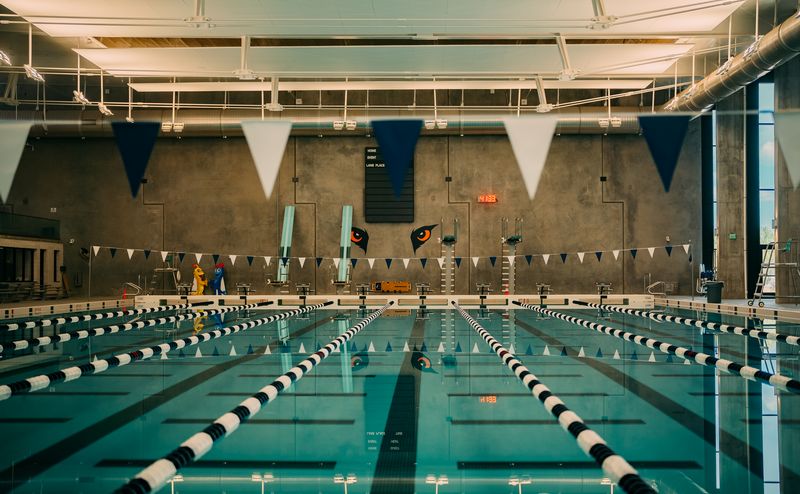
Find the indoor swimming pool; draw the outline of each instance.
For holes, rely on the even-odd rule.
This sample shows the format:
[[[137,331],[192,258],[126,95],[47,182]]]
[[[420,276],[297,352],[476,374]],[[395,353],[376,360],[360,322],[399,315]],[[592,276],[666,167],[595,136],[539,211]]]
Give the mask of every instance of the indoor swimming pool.
[[[458,311],[389,308],[228,436],[218,439],[202,458],[184,468],[163,487],[162,492],[189,493],[594,493],[621,492],[504,363]],[[800,402],[795,394],[755,382],[534,311],[518,308],[511,310],[468,310],[469,314],[633,467],[655,492],[667,493],[748,492],[779,493],[778,479],[796,483],[799,475]],[[370,313],[326,307],[177,348],[163,354],[141,355],[126,365],[93,372],[66,372],[71,382],[50,382],[31,392],[20,388],[0,403],[0,432],[3,438],[0,490],[21,493],[58,492],[113,492],[147,467],[356,324]],[[175,322],[60,342],[10,350],[13,341],[54,334],[51,327],[2,331],[3,357],[0,384],[9,384],[140,349],[292,310],[270,306]],[[552,310],[788,377],[800,375],[797,346],[594,309]],[[670,309],[665,313],[742,325],[769,332],[798,334],[798,325]],[[61,332],[103,327],[132,319],[128,317],[60,325]],[[174,310],[138,319],[173,316]]]

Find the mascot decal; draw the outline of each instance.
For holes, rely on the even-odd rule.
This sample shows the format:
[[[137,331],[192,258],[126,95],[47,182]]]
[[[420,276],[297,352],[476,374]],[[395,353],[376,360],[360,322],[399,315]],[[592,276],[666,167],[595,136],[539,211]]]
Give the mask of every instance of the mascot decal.
[[[351,232],[351,242],[361,248],[366,255],[369,239],[369,235],[365,230],[356,227],[352,227]]]
[[[203,295],[206,287],[208,284],[205,274],[201,267],[197,264],[193,264],[193,274],[194,280],[192,286],[193,295]]]
[[[214,295],[226,295],[225,283],[224,278],[224,263],[219,263],[215,265],[214,273],[214,277],[211,283],[211,287]]]
[[[412,231],[410,236],[412,245],[414,252],[424,244],[431,238],[432,231],[437,225],[425,225],[427,226],[422,226]]]

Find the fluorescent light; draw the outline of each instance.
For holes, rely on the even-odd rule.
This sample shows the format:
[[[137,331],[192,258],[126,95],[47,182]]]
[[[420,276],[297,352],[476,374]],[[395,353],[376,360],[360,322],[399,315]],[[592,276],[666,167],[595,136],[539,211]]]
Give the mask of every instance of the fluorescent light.
[[[431,130],[435,129],[436,125],[436,121],[434,120],[425,120],[424,123],[424,125],[427,130]]]
[[[73,101],[74,101],[83,105],[87,105],[92,104],[82,91],[74,90],[73,91]]]
[[[107,116],[113,116],[113,112],[103,103],[98,103],[98,109],[102,115]]]
[[[447,120],[443,119],[438,119],[435,121],[436,123],[437,128],[443,130],[447,128],[448,122]]]
[[[184,130],[185,124],[184,122],[174,122],[173,125],[173,132],[177,133],[181,133]]]
[[[338,131],[343,130],[345,126],[345,122],[341,120],[336,120],[338,121],[333,121],[333,128]]]
[[[620,128],[622,125],[622,119],[619,117],[611,117],[610,119],[610,123],[612,127],[616,128]]]
[[[349,120],[345,122],[345,126],[346,130],[351,131],[356,130],[357,126],[357,121],[353,120]]]
[[[162,122],[161,127],[161,131],[165,133],[170,132],[171,132],[172,128],[172,123],[170,122]]]
[[[0,50],[0,64],[12,65],[12,64],[8,55],[4,51]]]
[[[35,68],[28,64],[23,65],[27,77],[38,82],[44,83],[45,79]]]

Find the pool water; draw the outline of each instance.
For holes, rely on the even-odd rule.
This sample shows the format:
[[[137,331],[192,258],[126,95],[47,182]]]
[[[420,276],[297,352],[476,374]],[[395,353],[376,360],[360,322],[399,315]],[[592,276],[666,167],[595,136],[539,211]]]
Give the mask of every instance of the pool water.
[[[477,493],[611,493],[601,471],[456,311],[390,311],[359,332],[342,352],[334,353],[198,461],[180,472],[179,481],[167,485],[163,492],[210,493],[342,493]],[[768,493],[800,492],[800,397],[695,364],[565,322],[520,309],[512,311],[469,311],[502,345],[513,350],[527,367],[661,493],[739,492]],[[169,353],[167,359],[156,357],[0,401],[1,467],[0,491],[93,493],[113,490],[361,319],[358,311],[322,310]],[[617,314],[600,314],[595,310],[563,310],[572,315],[789,376],[799,376],[798,348],[781,343],[762,346],[758,340]],[[77,340],[4,356],[0,385],[193,334],[193,322]],[[672,310],[676,314],[798,334],[798,325]],[[278,312],[260,311],[225,315],[225,325]],[[3,341],[40,335],[36,329],[3,334]],[[69,325],[61,331],[105,326],[114,320]],[[337,473],[356,482],[348,484],[334,482]]]

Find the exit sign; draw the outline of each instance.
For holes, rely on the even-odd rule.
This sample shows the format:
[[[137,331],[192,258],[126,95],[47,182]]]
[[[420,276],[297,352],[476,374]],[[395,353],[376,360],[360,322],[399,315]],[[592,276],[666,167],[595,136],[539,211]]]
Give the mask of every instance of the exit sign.
[[[480,194],[478,197],[478,203],[497,203],[497,195],[495,194]]]

